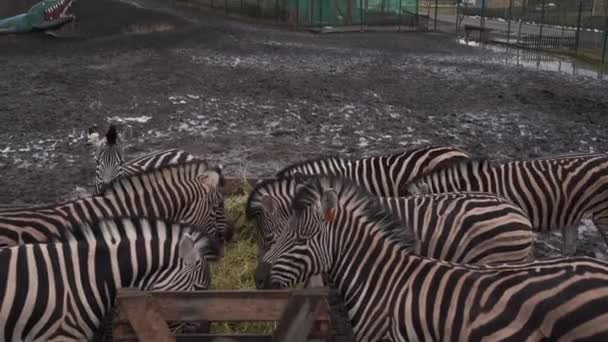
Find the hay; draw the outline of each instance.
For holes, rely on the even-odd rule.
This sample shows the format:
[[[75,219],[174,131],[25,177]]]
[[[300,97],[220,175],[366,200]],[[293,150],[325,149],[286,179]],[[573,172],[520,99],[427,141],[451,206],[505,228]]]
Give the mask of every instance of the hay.
[[[238,194],[227,198],[225,204],[227,219],[233,224],[234,234],[232,242],[227,246],[223,257],[217,263],[212,265],[211,289],[255,289],[253,277],[257,262],[257,249],[255,241],[255,227],[253,223],[246,220],[245,213],[245,207],[249,190],[245,184]],[[276,324],[271,322],[255,322],[239,323],[218,322],[211,324],[210,333],[253,333],[272,334]]]

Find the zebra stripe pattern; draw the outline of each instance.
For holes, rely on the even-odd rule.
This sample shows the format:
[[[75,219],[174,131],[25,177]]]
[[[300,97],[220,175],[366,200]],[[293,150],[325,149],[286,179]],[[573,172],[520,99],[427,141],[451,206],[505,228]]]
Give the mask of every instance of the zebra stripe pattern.
[[[466,152],[455,147],[447,146],[426,146],[407,149],[400,153],[383,155],[357,159],[349,159],[333,157],[310,160],[291,165],[277,173],[277,178],[290,177],[296,174],[309,175],[331,175],[344,177],[353,181],[376,196],[387,197],[400,197],[399,188],[416,177],[433,171],[456,162],[470,159],[470,155]]]
[[[212,238],[217,239],[215,220],[211,215],[211,210],[222,199],[217,196],[218,192],[213,190],[218,186],[220,177],[215,171],[209,170],[205,162],[195,162],[160,169],[129,177],[120,178],[111,184],[102,196],[95,196],[53,206],[17,209],[11,211],[7,210],[0,212],[0,246],[11,246],[27,243],[47,242],[49,239],[64,240],[69,234],[78,235],[77,224],[104,218],[127,217],[144,217],[169,220],[192,225]]]
[[[608,341],[608,264],[591,258],[582,257],[550,259],[528,263],[494,266],[473,266],[453,264],[414,255],[402,235],[404,228],[376,201],[357,187],[337,179],[314,179],[300,188],[293,203],[294,213],[289,225],[256,269],[255,280],[257,288],[285,288],[305,281],[314,274],[327,273],[343,298],[357,341]]]
[[[531,224],[521,209],[504,199],[490,194],[476,193],[453,193],[422,196],[383,198],[378,198],[381,204],[389,210],[410,229],[406,232],[415,243],[414,251],[420,255],[453,262],[483,264],[523,261],[530,258],[535,235],[532,230]],[[316,177],[301,177],[266,181],[257,185],[250,196],[247,206],[247,216],[256,222],[259,259],[270,248],[287,225],[289,217],[293,215],[292,204],[298,185]]]
[[[90,340],[95,334],[99,334],[105,318],[113,304],[113,300],[119,288],[134,287],[143,290],[185,291],[206,289],[209,285],[209,268],[201,254],[210,242],[199,234],[191,235],[192,229],[186,226],[142,219],[124,219],[104,220],[93,224],[85,223],[78,229],[87,232],[88,239],[42,244],[30,244],[1,249],[0,256],[0,295],[0,341],[27,341],[38,340],[77,341]]]
[[[95,188],[94,194],[97,195],[103,193],[104,189],[114,180],[121,177],[128,177],[170,166],[194,162],[202,160],[185,151],[178,149],[168,149],[147,154],[123,163],[123,159],[121,150],[106,144],[104,155],[111,156],[115,158],[97,158],[97,165],[96,174],[102,170],[108,170],[105,180],[96,177]],[[220,197],[220,199],[212,210],[212,215],[215,219],[215,225],[220,236],[224,241],[229,242],[232,236],[232,229],[225,217],[225,202],[221,190],[217,187],[215,196]],[[221,176],[221,165],[215,169]],[[223,176],[221,182],[223,183]]]
[[[535,230],[541,232],[561,229],[564,239],[564,254],[573,254],[576,248],[576,225],[585,215],[589,215],[608,244],[608,154],[580,154],[553,158],[495,163],[487,161],[469,161],[450,166],[414,180],[406,186],[406,191],[411,194],[462,191],[476,191],[492,193],[507,198],[523,209],[530,219]]]
[[[389,210],[409,229],[413,229],[414,254],[456,263],[469,264],[490,264],[526,261],[532,259],[532,249],[535,237],[530,221],[521,209],[505,199],[490,194],[478,193],[449,193],[421,196],[378,198],[382,206]]]
[[[123,154],[122,147],[118,143],[118,134],[116,126],[111,125],[108,130],[105,136],[105,144],[101,143],[98,147],[96,155],[95,186],[95,194],[101,192],[103,186],[110,183],[115,178],[121,174],[123,159]]]

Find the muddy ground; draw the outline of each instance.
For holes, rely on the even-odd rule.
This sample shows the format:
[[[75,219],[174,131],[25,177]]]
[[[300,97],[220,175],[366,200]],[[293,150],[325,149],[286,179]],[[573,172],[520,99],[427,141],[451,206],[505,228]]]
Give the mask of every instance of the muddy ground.
[[[228,175],[268,176],[289,162],[327,154],[361,155],[400,150],[409,144],[456,144],[480,156],[502,159],[535,157],[568,152],[605,151],[608,116],[607,80],[595,72],[573,67],[569,61],[542,63],[518,53],[464,46],[451,35],[436,33],[358,33],[318,35],[226,20],[222,17],[179,9],[168,9],[149,1],[118,2],[102,0],[77,2],[73,9],[79,18],[69,33],[72,37],[58,39],[42,35],[0,36],[0,191],[0,203],[30,203],[53,202],[80,187],[90,189],[95,174],[91,147],[85,145],[85,129],[94,124],[105,127],[111,120],[129,127],[128,156],[174,146],[222,163]],[[581,253],[597,255],[605,249],[591,230],[581,229],[581,235],[590,234]],[[544,247],[550,253],[555,244]],[[565,72],[537,69],[561,69]]]

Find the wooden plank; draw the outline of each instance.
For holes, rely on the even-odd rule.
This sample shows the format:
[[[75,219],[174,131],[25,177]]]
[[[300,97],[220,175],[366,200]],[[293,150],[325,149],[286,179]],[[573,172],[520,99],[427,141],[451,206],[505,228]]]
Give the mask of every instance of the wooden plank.
[[[125,315],[136,334],[139,341],[154,342],[175,342],[164,319],[159,310],[158,304],[152,296],[148,295],[139,295],[135,296],[123,296],[117,299],[119,315],[124,312]]]
[[[176,341],[179,342],[244,342],[271,342],[273,337],[269,335],[257,334],[184,334],[182,335],[175,335]]]
[[[325,305],[328,292],[326,288],[315,288],[302,291],[297,291],[293,293],[285,310],[281,318],[278,326],[273,336],[273,340],[278,342],[282,341],[305,342],[311,334],[316,321],[319,319],[319,314],[324,311],[320,308]]]
[[[164,319],[174,321],[196,321],[200,320],[215,321],[275,321],[279,320],[293,291],[287,290],[276,290],[262,291],[258,290],[224,291],[161,292],[153,292],[149,293],[130,290],[119,290],[118,299],[147,295],[151,295],[160,309],[160,313]],[[296,291],[304,295],[320,297],[328,295],[326,289],[315,288]],[[123,313],[119,312],[118,321],[127,319]]]

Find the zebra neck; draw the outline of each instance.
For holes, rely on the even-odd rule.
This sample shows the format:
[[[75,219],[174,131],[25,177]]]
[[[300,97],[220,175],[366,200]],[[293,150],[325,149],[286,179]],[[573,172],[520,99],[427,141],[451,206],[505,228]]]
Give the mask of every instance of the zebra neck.
[[[388,308],[390,304],[388,300],[391,291],[377,291],[373,289],[387,288],[395,275],[406,278],[408,276],[399,270],[409,262],[408,248],[395,238],[379,229],[368,227],[362,231],[351,231],[348,235],[335,231],[332,240],[336,241],[335,250],[340,251],[334,254],[334,259],[329,271],[330,280],[337,288],[346,308],[356,336],[358,340],[366,340],[361,334],[367,330],[365,326],[365,317],[373,316],[375,321],[382,322],[381,324],[388,324]],[[377,308],[386,308],[386,310],[377,310]]]

